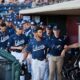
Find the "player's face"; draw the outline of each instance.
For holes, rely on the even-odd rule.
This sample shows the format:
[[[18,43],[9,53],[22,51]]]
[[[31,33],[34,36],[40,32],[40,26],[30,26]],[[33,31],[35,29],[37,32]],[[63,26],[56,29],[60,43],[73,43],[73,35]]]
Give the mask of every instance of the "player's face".
[[[26,23],[26,29],[30,28],[31,24],[30,23]]]
[[[40,38],[44,37],[43,36],[43,30],[38,30],[37,32],[37,36]]]
[[[10,13],[15,12],[12,10],[7,11]]]
[[[2,27],[0,28],[2,32],[5,32],[6,31],[6,27]]]
[[[46,33],[47,35],[51,35],[52,31],[46,28]]]
[[[12,23],[13,22],[8,22],[8,27],[11,27]]]
[[[0,19],[0,23],[2,23],[2,19]]]
[[[26,30],[26,24],[24,22],[23,26],[23,30]]]
[[[23,33],[23,30],[21,29],[16,29],[16,31],[19,35]]]
[[[60,30],[53,30],[54,35],[55,37],[59,37],[60,35]]]

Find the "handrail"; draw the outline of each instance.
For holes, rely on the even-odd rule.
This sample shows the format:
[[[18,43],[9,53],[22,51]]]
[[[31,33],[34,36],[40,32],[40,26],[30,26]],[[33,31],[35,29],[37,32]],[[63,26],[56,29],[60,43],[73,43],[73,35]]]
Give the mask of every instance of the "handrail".
[[[16,58],[6,51],[2,49],[0,49],[0,56],[6,59],[10,62],[12,63],[12,79],[10,80],[20,80],[20,65],[18,61],[17,62]]]

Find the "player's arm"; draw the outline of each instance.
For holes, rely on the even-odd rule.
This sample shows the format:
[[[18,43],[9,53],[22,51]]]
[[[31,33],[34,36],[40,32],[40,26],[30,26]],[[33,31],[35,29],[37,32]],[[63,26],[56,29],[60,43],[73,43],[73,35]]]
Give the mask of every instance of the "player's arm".
[[[64,57],[66,52],[67,52],[68,48],[67,47],[69,46],[65,45],[64,48],[61,53],[61,56]]]
[[[28,44],[28,41],[26,39],[28,38],[24,37],[25,42],[23,46],[11,46],[11,49],[16,50],[14,49],[20,50],[24,50],[26,48],[26,44]]]
[[[79,43],[75,43],[70,45],[64,46],[65,49],[77,48],[79,48],[80,47]]]
[[[61,53],[61,56],[64,57],[67,50],[68,49],[63,49]]]
[[[67,40],[68,39],[67,36],[64,36],[64,47],[61,53],[61,56],[64,57],[66,52],[67,52],[68,48],[68,47],[67,43],[68,45]]]
[[[65,45],[63,51],[61,52],[61,56],[65,56],[66,51],[72,48],[78,48],[79,46],[79,44],[77,43],[76,43],[69,45]]]
[[[30,43],[25,47],[24,51],[22,51],[24,57],[24,61],[28,56],[28,54],[31,54],[32,50],[32,45]]]
[[[25,45],[23,46],[22,53],[24,53],[28,45],[29,41],[28,37],[24,36],[25,41]]]
[[[11,48],[9,49],[13,50],[17,50],[15,49],[19,50],[23,50],[24,47],[22,46],[17,47],[15,46],[11,46]]]
[[[15,44],[13,38],[13,36],[11,36],[8,41],[8,42],[7,46],[9,50],[22,50],[23,48],[23,46],[19,46],[19,47],[13,45]]]
[[[69,45],[68,48],[76,48],[80,47],[79,43],[76,43]]]

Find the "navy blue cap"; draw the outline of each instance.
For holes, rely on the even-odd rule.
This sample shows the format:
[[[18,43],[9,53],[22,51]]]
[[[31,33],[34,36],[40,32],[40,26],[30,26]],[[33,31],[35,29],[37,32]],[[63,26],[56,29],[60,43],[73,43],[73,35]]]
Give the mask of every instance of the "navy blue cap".
[[[53,30],[60,30],[60,27],[58,25],[54,25],[53,28]]]
[[[41,28],[46,28],[46,25],[42,22],[40,22],[39,25]]]
[[[32,21],[31,20],[31,25],[36,25],[36,22]]]
[[[8,10],[14,10],[14,8],[13,7],[9,7]]]
[[[46,28],[50,30],[52,30],[52,26],[50,25],[49,24]]]
[[[40,22],[40,25],[45,25],[44,22]]]
[[[12,22],[13,21],[12,18],[7,18],[7,22]]]
[[[18,26],[17,24],[16,29],[22,30],[23,28],[21,24],[19,25]]]
[[[31,24],[34,25],[35,24],[32,20]]]
[[[39,26],[43,28],[46,28],[46,24],[42,22],[40,22]]]
[[[22,24],[26,23],[24,19],[21,23]]]
[[[28,20],[24,20],[21,22],[22,24],[29,23],[31,22]]]

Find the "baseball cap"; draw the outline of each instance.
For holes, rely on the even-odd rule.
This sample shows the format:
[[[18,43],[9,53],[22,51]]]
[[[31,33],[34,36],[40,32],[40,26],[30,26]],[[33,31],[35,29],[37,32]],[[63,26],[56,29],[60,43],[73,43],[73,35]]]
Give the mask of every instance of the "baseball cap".
[[[31,22],[28,20],[24,20],[21,22],[22,24],[29,23]]]
[[[31,25],[35,25],[37,24],[33,21],[31,21]]]
[[[60,30],[60,27],[58,25],[54,25],[53,28],[53,30]]]
[[[7,18],[7,22],[12,22],[13,21],[12,18]]]
[[[46,28],[50,30],[52,30],[52,26],[50,25],[49,24]]]
[[[14,8],[13,7],[9,7],[8,10],[14,10]]]
[[[20,24],[17,24],[16,27],[16,29],[22,30],[23,28],[24,27]]]

